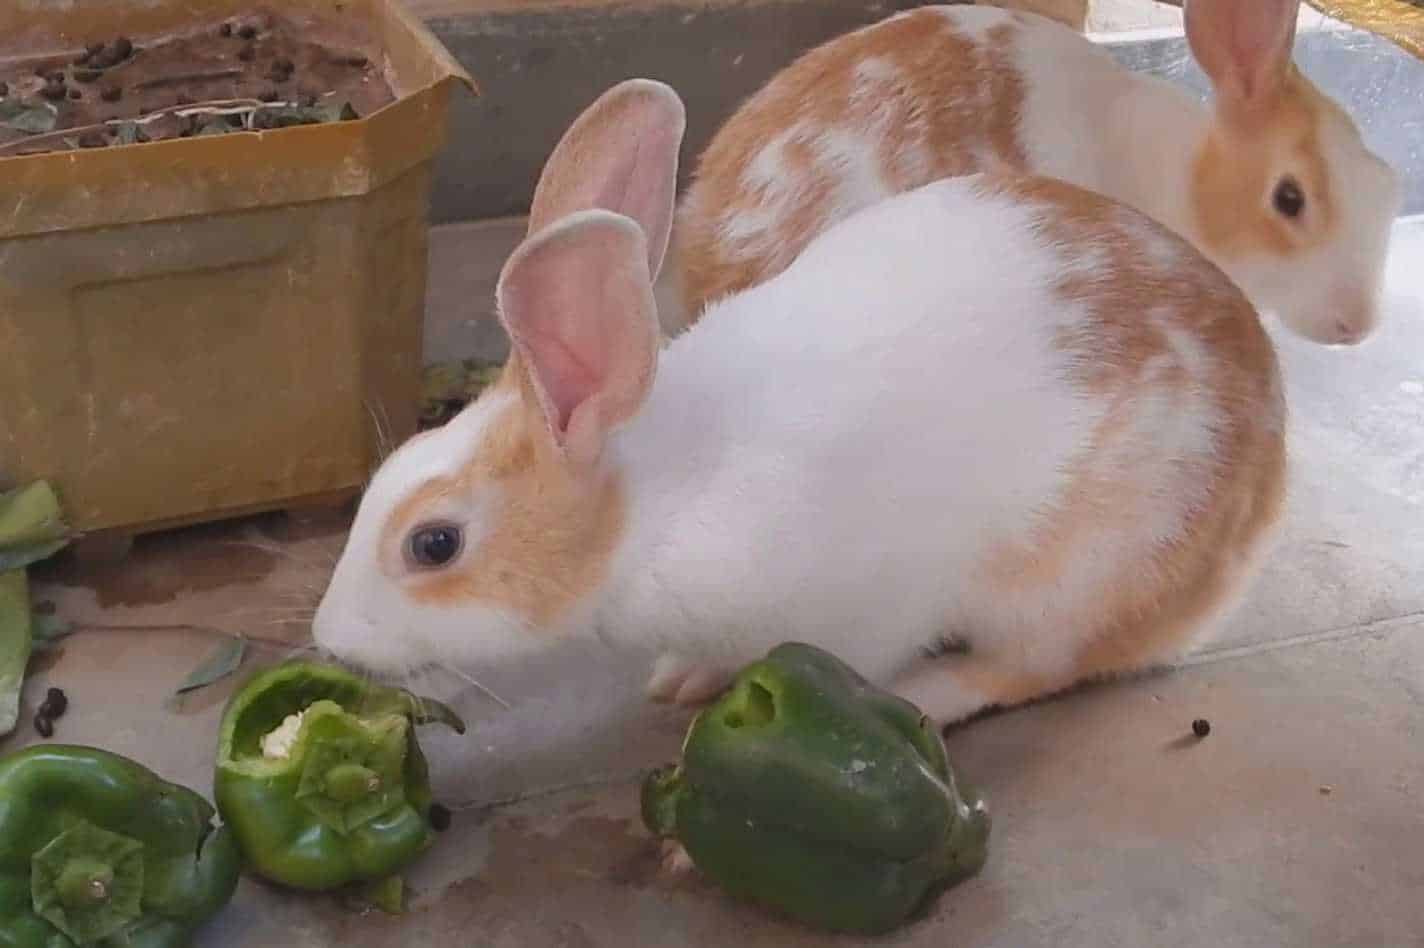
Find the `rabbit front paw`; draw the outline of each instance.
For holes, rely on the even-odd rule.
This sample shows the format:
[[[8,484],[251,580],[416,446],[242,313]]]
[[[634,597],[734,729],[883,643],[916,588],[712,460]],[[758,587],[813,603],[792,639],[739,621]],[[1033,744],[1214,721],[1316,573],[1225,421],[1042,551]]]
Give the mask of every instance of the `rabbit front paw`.
[[[688,706],[703,704],[720,694],[731,681],[732,674],[721,666],[696,661],[674,653],[666,653],[657,660],[647,686],[648,694],[654,701]]]

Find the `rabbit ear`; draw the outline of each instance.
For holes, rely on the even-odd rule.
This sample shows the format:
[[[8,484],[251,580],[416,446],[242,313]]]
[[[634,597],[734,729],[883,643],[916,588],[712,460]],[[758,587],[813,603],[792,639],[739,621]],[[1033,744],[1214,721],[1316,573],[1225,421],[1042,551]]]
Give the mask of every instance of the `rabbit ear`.
[[[632,78],[606,91],[573,122],[547,161],[533,197],[528,233],[533,235],[560,218],[579,211],[600,207],[633,219],[643,230],[647,241],[648,271],[656,279],[668,244],[675,197],[679,152],[685,129],[685,109],[678,95],[668,85],[650,80]]]
[[[1193,55],[1211,80],[1222,103],[1230,107],[1257,107],[1270,102],[1288,76],[1299,8],[1299,0],[1185,0],[1184,11],[1186,33]]]
[[[506,262],[497,289],[500,316],[519,358],[527,409],[540,414],[556,442],[575,463],[590,465],[599,458],[609,433],[639,410],[648,395],[655,372],[660,338],[644,233],[631,219],[602,210],[587,210],[567,217],[526,240]]]

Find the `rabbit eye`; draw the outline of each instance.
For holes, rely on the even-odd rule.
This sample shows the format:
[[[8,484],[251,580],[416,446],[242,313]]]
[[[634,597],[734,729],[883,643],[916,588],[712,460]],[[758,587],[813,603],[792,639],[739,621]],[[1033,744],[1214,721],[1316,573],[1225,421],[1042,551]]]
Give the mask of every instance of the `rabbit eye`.
[[[463,534],[459,527],[449,524],[438,524],[421,527],[411,533],[408,545],[408,556],[413,564],[421,568],[437,568],[447,565],[459,555],[463,545]]]
[[[1273,195],[1273,205],[1280,214],[1293,219],[1299,217],[1305,206],[1305,196],[1298,182],[1292,177],[1287,176],[1278,183]]]

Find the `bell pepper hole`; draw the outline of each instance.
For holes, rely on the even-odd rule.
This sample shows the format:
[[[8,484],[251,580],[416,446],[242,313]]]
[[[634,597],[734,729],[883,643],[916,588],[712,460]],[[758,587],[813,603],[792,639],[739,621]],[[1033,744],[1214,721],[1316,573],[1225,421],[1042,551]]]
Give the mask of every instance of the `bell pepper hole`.
[[[743,727],[759,727],[770,723],[776,716],[775,700],[771,692],[756,682],[750,682],[743,694],[740,706],[729,710],[724,720],[727,727],[735,729]]]

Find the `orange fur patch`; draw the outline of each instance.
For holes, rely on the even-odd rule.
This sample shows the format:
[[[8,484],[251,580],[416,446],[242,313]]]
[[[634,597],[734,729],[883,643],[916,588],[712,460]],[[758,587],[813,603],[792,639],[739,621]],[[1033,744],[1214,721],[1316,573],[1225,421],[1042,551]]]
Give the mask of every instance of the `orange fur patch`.
[[[1339,110],[1293,67],[1278,97],[1268,106],[1243,114],[1234,114],[1228,109],[1221,109],[1194,167],[1192,186],[1202,247],[1219,260],[1260,253],[1284,256],[1296,250],[1319,246],[1333,238],[1339,217],[1320,146],[1319,131],[1323,114]],[[1304,215],[1294,220],[1286,218],[1272,208],[1270,194],[1278,179],[1285,173],[1295,175],[1307,199]]]
[[[613,475],[589,475],[572,469],[558,453],[539,419],[517,401],[504,410],[485,431],[476,457],[456,476],[432,480],[411,494],[391,514],[382,535],[405,539],[445,494],[470,497],[479,492],[494,492],[495,521],[450,568],[426,571],[411,570],[398,550],[388,561],[388,570],[405,582],[414,601],[429,605],[479,603],[508,609],[532,622],[536,628],[547,628],[601,586],[624,525],[624,503],[621,484]],[[516,374],[507,366],[506,379]]]
[[[919,10],[838,38],[808,53],[777,76],[727,121],[704,153],[678,220],[684,299],[694,320],[706,303],[767,280],[783,270],[817,236],[849,209],[836,206],[837,169],[820,166],[804,140],[792,140],[783,151],[787,177],[800,183],[800,203],[765,236],[774,250],[758,258],[724,245],[719,224],[725,213],[748,215],[762,206],[766,194],[745,182],[746,171],[759,152],[794,125],[811,137],[835,128],[868,129],[883,121],[887,132],[877,151],[884,178],[897,191],[906,191],[938,179],[980,170],[979,154],[986,151],[1004,163],[1022,168],[1026,160],[1016,131],[1025,93],[1011,57],[1013,22],[993,28],[982,45],[960,34],[940,11]],[[858,79],[857,68],[869,60],[889,66],[884,79]],[[978,104],[988,99],[995,107],[986,111]]]
[[[1039,530],[1026,542],[1002,546],[984,562],[983,580],[1006,599],[1055,587],[1074,558],[1094,555],[1089,535],[1116,524],[1129,531],[1157,499],[1132,480],[1131,472],[1103,472],[1095,461],[1127,437],[1133,403],[1152,385],[1169,389],[1193,383],[1195,396],[1209,398],[1220,420],[1212,458],[1182,458],[1185,476],[1206,487],[1206,501],[1188,514],[1179,537],[1160,545],[1149,562],[1126,562],[1093,602],[1090,615],[1053,617],[1068,634],[1087,638],[1066,680],[1043,680],[1027,690],[1042,694],[1087,679],[1139,668],[1185,644],[1237,589],[1282,508],[1285,485],[1284,405],[1275,351],[1253,308],[1221,272],[1160,227],[1163,238],[1182,244],[1182,260],[1169,271],[1139,254],[1140,236],[1123,229],[1123,209],[1104,198],[1054,180],[1026,179],[996,182],[993,187],[1044,209],[1043,232],[1067,254],[1089,249],[1107,253],[1107,281],[1084,275],[1065,277],[1056,288],[1061,298],[1083,309],[1088,322],[1081,333],[1063,337],[1058,344],[1076,367],[1076,385],[1114,402],[1067,476],[1067,485]],[[1182,364],[1163,374],[1160,366],[1171,363],[1172,349],[1160,322],[1142,318],[1150,308],[1158,311],[1167,325],[1189,334],[1205,350],[1208,378],[1192,383]],[[1023,674],[1009,667],[992,669],[993,656],[986,656],[994,677],[1016,683],[994,692],[996,701],[1025,700]],[[1150,382],[1142,376],[1151,363],[1155,374]]]

